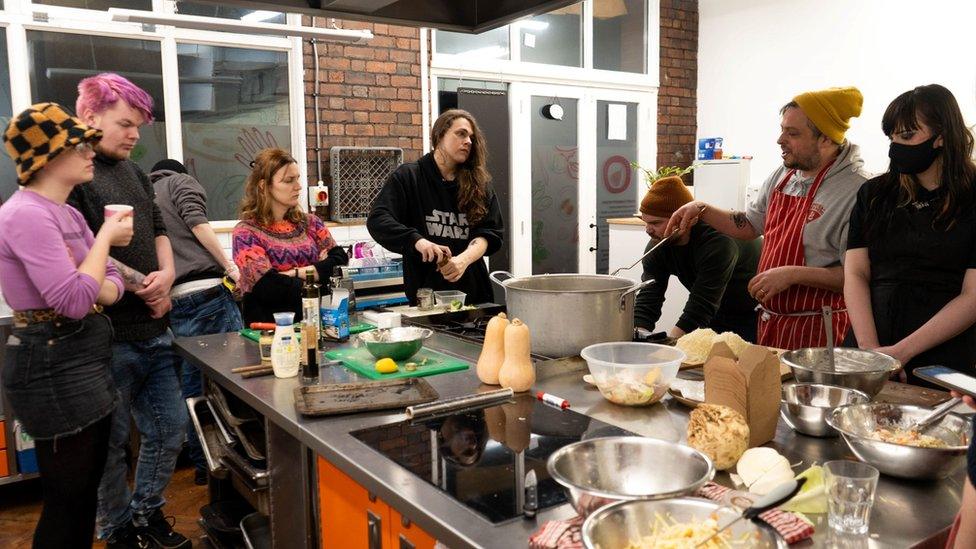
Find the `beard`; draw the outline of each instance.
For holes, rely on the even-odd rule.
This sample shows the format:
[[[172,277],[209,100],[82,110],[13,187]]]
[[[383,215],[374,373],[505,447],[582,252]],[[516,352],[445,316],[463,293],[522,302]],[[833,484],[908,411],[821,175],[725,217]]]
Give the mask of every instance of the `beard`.
[[[110,159],[118,161],[127,160],[131,157],[131,150],[119,149],[110,150],[103,147],[99,144],[96,148],[96,152]]]
[[[794,152],[784,158],[784,166],[789,169],[795,169],[801,171],[809,171],[817,168],[821,162],[821,158],[819,152],[815,152],[805,155],[799,155]]]

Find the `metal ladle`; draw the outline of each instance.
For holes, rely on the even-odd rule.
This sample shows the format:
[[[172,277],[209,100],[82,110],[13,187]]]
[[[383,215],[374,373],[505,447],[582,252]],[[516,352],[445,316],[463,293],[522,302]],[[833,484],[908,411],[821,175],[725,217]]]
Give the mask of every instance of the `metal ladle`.
[[[670,235],[666,236],[660,240],[649,250],[638,259],[634,263],[627,267],[621,267],[617,269],[610,273],[610,276],[616,276],[620,271],[624,270],[628,270],[634,267],[643,261],[643,259],[647,257],[660,247],[677,233],[677,230],[675,230]]]
[[[834,341],[832,323],[832,311],[831,306],[827,305],[822,307],[822,313],[824,328],[826,335],[826,341],[828,361],[828,371],[835,372],[835,362]]]

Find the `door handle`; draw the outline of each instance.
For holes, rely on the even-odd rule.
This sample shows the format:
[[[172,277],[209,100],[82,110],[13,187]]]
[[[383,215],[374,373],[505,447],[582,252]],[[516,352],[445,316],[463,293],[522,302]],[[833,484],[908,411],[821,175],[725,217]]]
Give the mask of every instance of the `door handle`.
[[[415,549],[415,545],[407,538],[403,534],[399,534],[399,549]]]
[[[367,523],[368,545],[368,549],[382,549],[382,523],[381,518],[368,509],[367,511]]]
[[[599,248],[599,230],[597,227],[597,224],[593,223],[589,223],[589,228],[597,228],[597,229],[595,236],[595,247],[589,247],[589,251],[592,252],[597,251]]]

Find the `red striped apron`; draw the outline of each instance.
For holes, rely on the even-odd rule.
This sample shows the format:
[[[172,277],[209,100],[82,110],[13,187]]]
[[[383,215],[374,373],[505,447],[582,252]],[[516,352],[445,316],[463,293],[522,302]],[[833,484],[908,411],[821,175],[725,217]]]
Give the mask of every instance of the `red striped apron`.
[[[771,298],[764,305],[758,323],[758,343],[766,346],[791,350],[797,348],[826,346],[826,338],[821,313],[823,306],[828,305],[833,309],[832,322],[835,344],[843,340],[849,326],[849,319],[842,293],[803,285],[793,285]],[[809,218],[813,201],[831,163],[819,172],[806,196],[790,196],[781,191],[797,170],[790,170],[773,191],[767,211],[764,228],[764,239],[758,269],[760,273],[776,267],[805,265],[803,238],[803,229]]]

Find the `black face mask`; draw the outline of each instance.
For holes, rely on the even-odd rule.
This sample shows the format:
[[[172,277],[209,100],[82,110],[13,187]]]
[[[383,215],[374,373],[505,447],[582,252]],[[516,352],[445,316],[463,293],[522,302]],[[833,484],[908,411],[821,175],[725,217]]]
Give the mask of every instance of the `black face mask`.
[[[927,170],[942,152],[942,147],[933,148],[934,143],[938,136],[934,136],[928,140],[922,143],[914,145],[908,145],[892,142],[889,149],[890,169],[897,173],[909,175],[921,173]]]

